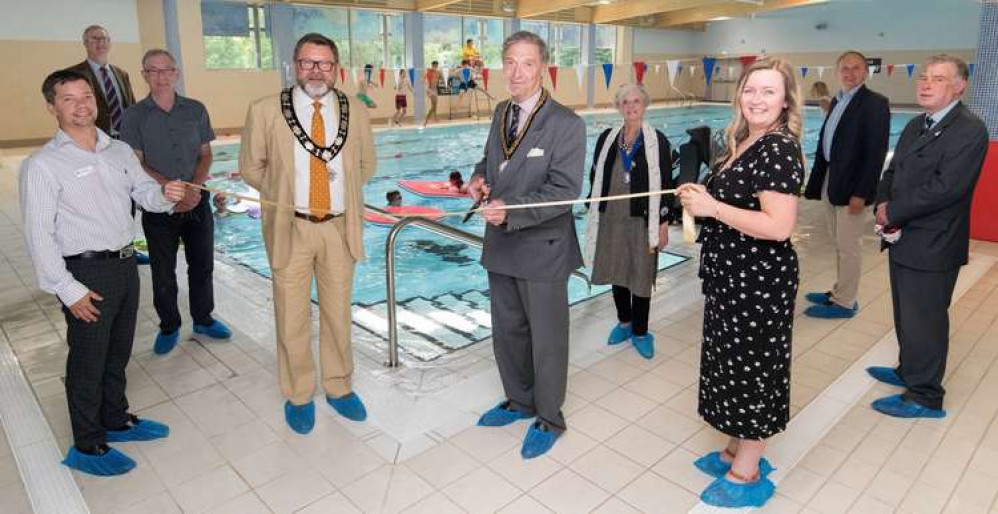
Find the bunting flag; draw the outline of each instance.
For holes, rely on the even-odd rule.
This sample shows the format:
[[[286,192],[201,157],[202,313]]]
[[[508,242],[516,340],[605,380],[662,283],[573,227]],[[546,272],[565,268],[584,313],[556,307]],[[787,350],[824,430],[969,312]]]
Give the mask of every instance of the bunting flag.
[[[907,73],[907,76],[909,80],[912,78],[914,72],[915,66],[915,64],[907,64],[905,65]]]
[[[372,83],[372,78],[373,68],[368,68],[366,67],[362,69],[365,76],[365,81],[368,85]]]
[[[365,84],[369,82],[370,81],[365,81],[365,74],[363,69],[362,68],[358,68],[355,73],[356,77],[356,81],[358,85],[361,84]]]
[[[874,75],[877,67],[873,65],[869,65],[871,66],[868,66],[868,76],[872,77],[872,75]]]
[[[697,67],[696,65],[690,65],[690,71],[691,77],[695,76]]]
[[[807,76],[809,69],[807,66],[803,66],[801,67],[800,68],[801,77],[803,80]]]
[[[743,67],[748,67],[755,63],[757,56],[753,55],[743,56],[739,58],[739,60]]]
[[[895,66],[894,64],[887,64],[887,73],[888,77],[891,77]]]
[[[409,68],[408,71],[409,76],[410,84],[414,86],[416,81],[416,69],[414,68]]]
[[[643,80],[645,72],[647,69],[647,64],[643,61],[635,61],[633,64],[635,75],[635,83],[639,85],[643,84]]]
[[[716,60],[715,58],[707,57],[703,57],[702,61],[704,68],[704,73],[707,86],[711,84],[713,71],[715,66]]]
[[[825,71],[826,67],[824,66],[818,66],[817,69],[818,73],[818,77],[819,79],[823,78],[823,75]]]
[[[557,66],[549,66],[548,69],[551,80],[552,86],[552,90],[556,90],[557,86],[557,82],[558,68]]]
[[[470,80],[471,76],[471,69],[466,67],[461,70],[461,75],[463,83],[467,84]]]
[[[974,72],[976,63],[968,63],[968,68],[969,76],[972,77],[973,77]]]
[[[385,76],[386,71],[385,68],[380,68],[379,71],[379,82],[380,86],[378,87],[384,88]]]
[[[728,76],[730,80],[734,80],[735,78],[735,67],[733,66],[728,66]]]
[[[341,85],[346,83],[346,72],[345,68],[341,67],[339,68],[340,76],[340,81]]]
[[[661,65],[659,64],[655,64],[654,66],[654,70],[655,74],[659,74],[661,69]]]
[[[482,71],[482,75],[485,92],[486,91],[488,90],[489,74],[489,69],[487,68],[483,68]]]
[[[676,79],[680,71],[680,60],[667,60],[666,62],[667,68],[669,75],[670,86],[673,86]]]
[[[613,63],[604,63],[602,66],[606,86],[609,90],[612,75],[613,67]]]
[[[576,71],[579,88],[580,92],[585,90],[585,67],[582,63],[576,64]]]

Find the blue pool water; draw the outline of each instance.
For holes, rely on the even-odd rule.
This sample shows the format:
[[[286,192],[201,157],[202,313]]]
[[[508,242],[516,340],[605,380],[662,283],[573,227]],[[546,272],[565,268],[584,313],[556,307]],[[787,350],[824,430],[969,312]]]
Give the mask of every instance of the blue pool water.
[[[488,131],[487,123],[413,130],[388,131],[375,134],[379,170],[364,189],[365,202],[377,206],[385,205],[385,192],[398,188],[397,181],[401,179],[428,180],[445,180],[451,170],[460,170],[467,181],[476,162],[481,158]],[[404,230],[397,247],[397,288],[400,301],[419,297],[433,299],[444,293],[487,289],[486,275],[478,263],[480,252],[463,244],[413,228]],[[258,221],[244,215],[222,218],[216,225],[216,243],[218,250],[237,262],[264,276],[269,274]],[[703,105],[693,107],[648,109],[646,121],[666,134],[674,148],[688,140],[685,129],[707,124],[715,131],[724,127],[730,119],[730,107],[723,105]],[[366,224],[364,239],[368,259],[357,267],[354,285],[354,303],[361,305],[377,304],[385,299],[385,272],[384,249],[388,228]],[[224,178],[224,174],[237,168],[238,145],[216,146],[212,174],[219,177],[209,182],[208,186],[234,191],[246,190],[244,184]],[[430,206],[449,211],[468,209],[471,200],[463,198],[425,198],[401,189],[405,204]],[[587,127],[588,169],[597,135],[620,120],[617,114],[585,115]],[[818,109],[807,109],[804,145],[809,163],[813,161],[821,119]],[[570,298],[575,302],[605,291],[606,287],[596,287],[590,292],[581,281],[572,279],[570,283]],[[445,219],[446,223],[480,235],[484,230],[481,218],[476,216],[465,225],[458,218]],[[895,143],[904,125],[914,115],[901,113],[893,116],[891,127],[891,147]],[[662,268],[682,262],[684,257],[663,253],[659,262]],[[584,221],[580,215],[577,221],[580,237],[584,237]]]

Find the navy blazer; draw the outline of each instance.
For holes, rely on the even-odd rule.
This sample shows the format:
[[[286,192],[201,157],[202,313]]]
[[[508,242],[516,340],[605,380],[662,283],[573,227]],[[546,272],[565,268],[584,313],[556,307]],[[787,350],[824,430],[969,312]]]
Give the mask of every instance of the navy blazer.
[[[851,197],[864,197],[866,205],[873,204],[889,144],[890,120],[889,99],[861,85],[845,109],[835,129],[830,155],[831,163],[825,159],[823,144],[828,116],[826,116],[821,129],[814,164],[804,194],[807,199],[820,200],[824,193],[823,186],[830,165],[836,171],[829,176],[828,199],[832,205],[841,206],[848,205]],[[837,105],[838,100],[833,98],[829,112]]]
[[[905,126],[890,164],[878,186],[877,203],[888,202],[887,215],[889,224],[901,227],[901,238],[889,247],[890,262],[923,271],[943,271],[955,269],[968,262],[970,212],[973,193],[982,168],[989,142],[987,129],[983,122],[960,102],[928,132],[923,131],[925,115],[916,116]]]

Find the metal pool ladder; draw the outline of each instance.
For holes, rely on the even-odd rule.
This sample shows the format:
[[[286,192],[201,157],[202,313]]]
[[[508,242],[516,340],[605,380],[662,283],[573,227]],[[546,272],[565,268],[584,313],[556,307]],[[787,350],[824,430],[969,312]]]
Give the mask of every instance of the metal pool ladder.
[[[385,366],[394,368],[400,365],[398,353],[398,323],[396,310],[395,263],[395,246],[400,232],[408,226],[415,226],[422,229],[479,249],[483,248],[484,237],[426,218],[416,217],[400,218],[380,208],[365,204],[365,208],[380,215],[396,221],[389,233],[386,240],[386,284],[387,292],[386,301],[389,343],[389,355]],[[588,276],[580,271],[574,270],[572,276],[585,282],[590,289],[592,285]]]

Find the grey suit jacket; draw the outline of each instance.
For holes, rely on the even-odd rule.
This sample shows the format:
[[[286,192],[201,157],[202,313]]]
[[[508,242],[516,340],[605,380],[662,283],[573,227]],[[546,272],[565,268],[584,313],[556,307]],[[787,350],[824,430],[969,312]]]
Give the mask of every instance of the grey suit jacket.
[[[503,171],[498,170],[504,159],[501,136],[505,128],[501,126],[503,113],[510,100],[500,102],[496,108],[483,158],[476,166],[473,177],[483,176],[491,188],[490,200],[502,200],[508,205],[575,199],[580,197],[583,182],[586,138],[584,121],[571,110],[549,98],[538,111],[522,142]],[[583,265],[571,205],[533,209],[509,210],[505,225],[497,227],[487,223],[481,264],[490,272],[531,280],[544,281],[567,280],[572,271]]]
[[[982,168],[988,145],[988,133],[984,123],[960,102],[927,133],[921,134],[925,116],[917,116],[910,121],[902,133],[889,166],[879,183],[877,203],[888,202],[888,222],[901,228],[903,233],[897,243],[890,245],[890,261],[914,269],[929,271],[942,271],[954,269],[966,264],[968,259],[970,212],[974,189]]]

